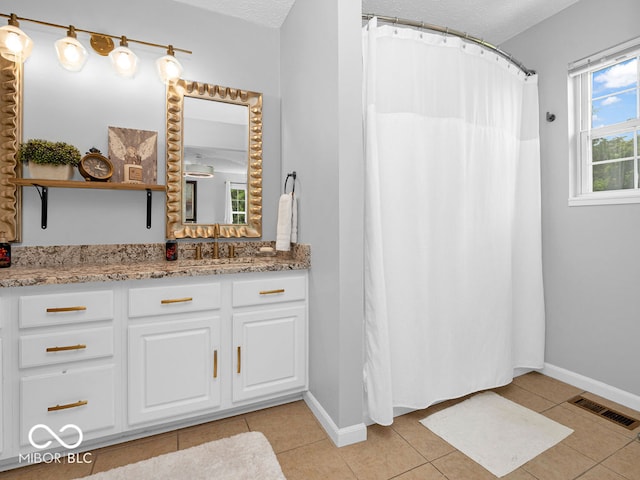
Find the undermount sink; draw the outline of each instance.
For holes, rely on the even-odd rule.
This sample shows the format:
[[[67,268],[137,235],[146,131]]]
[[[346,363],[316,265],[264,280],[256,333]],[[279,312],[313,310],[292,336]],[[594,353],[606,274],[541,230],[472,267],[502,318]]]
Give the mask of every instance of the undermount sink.
[[[225,258],[215,259],[211,258],[197,259],[179,259],[174,263],[178,266],[203,267],[231,265],[244,265],[256,263],[259,261],[254,257],[237,257],[233,258]]]

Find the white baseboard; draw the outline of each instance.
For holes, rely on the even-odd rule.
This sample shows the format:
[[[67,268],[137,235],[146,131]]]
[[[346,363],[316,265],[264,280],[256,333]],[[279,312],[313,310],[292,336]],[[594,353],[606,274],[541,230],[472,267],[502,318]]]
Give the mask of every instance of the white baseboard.
[[[313,395],[308,391],[303,393],[303,398],[310,409],[327,433],[333,442],[337,447],[341,447],[367,440],[367,429],[364,423],[357,424],[344,428],[339,428],[326,411]]]
[[[548,376],[585,390],[622,405],[635,410],[640,411],[640,396],[633,394],[591,378],[579,374],[548,363],[545,363],[542,373]]]

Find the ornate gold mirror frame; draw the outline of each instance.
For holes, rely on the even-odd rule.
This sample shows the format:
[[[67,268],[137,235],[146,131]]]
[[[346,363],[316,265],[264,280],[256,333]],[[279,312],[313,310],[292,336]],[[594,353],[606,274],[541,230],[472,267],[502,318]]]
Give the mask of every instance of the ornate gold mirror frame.
[[[17,160],[17,154],[22,137],[22,118],[23,68],[21,63],[14,63],[0,57],[0,232],[4,232],[8,241],[21,242],[21,206],[22,202],[21,189],[12,181],[21,176],[21,165]]]
[[[177,238],[210,238],[214,236],[215,225],[185,223],[182,218],[184,130],[184,96],[211,101],[223,102],[248,107],[249,121],[247,188],[247,223],[238,225],[224,224],[219,225],[221,237],[261,237],[262,227],[262,94],[259,93],[181,79],[167,87],[166,161],[166,186],[167,190],[166,209],[166,232],[168,237],[172,234]]]

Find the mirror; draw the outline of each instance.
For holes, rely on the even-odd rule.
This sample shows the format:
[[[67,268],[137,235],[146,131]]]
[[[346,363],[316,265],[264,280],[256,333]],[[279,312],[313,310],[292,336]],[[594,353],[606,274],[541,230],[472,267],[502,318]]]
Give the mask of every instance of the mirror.
[[[177,238],[213,238],[214,225],[219,224],[221,237],[260,237],[262,214],[262,94],[203,83],[180,80],[167,88],[167,236],[173,235]]]
[[[14,63],[0,57],[0,75],[2,79],[0,83],[0,231],[5,233],[6,237],[9,241],[20,242],[21,238],[21,189],[12,182],[17,178],[21,176],[22,166],[17,160],[17,154],[22,137],[22,95],[23,87],[22,80],[23,68],[21,63]]]

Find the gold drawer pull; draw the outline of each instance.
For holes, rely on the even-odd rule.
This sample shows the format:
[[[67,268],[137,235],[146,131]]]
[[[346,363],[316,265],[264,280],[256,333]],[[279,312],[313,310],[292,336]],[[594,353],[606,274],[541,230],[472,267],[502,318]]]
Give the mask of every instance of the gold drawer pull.
[[[50,412],[53,411],[56,411],[83,406],[88,404],[88,400],[80,400],[80,401],[73,403],[62,405],[58,405],[50,407],[49,406],[47,410]]]
[[[272,290],[260,291],[259,294],[262,295],[269,295],[274,294],[285,293],[285,289],[274,289],[276,290]]]
[[[161,304],[167,304],[182,303],[194,301],[192,297],[185,297],[183,298],[169,299],[165,299],[161,300]]]
[[[57,313],[64,312],[79,311],[83,311],[87,310],[87,306],[73,306],[71,307],[67,307],[47,308],[46,311],[48,313]]]
[[[240,374],[241,372],[241,348],[239,345],[237,348],[237,373]]]
[[[213,378],[217,378],[218,374],[218,351],[216,350],[214,350],[213,361]]]
[[[87,348],[85,344],[76,344],[78,345],[74,345],[59,347],[50,347],[46,348],[46,352],[58,352],[63,351],[78,350]]]

